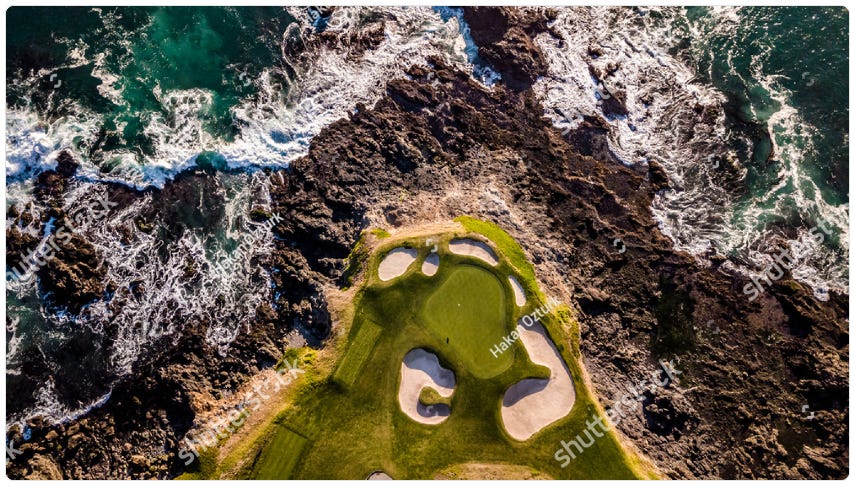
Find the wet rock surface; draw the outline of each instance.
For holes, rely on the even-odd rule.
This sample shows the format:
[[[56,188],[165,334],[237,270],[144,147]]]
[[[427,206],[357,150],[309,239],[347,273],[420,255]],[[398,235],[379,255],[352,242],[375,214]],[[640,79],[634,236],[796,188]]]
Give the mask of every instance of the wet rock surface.
[[[503,82],[508,87],[517,91],[529,88],[538,77],[546,73],[547,63],[543,53],[533,40],[536,34],[548,30],[547,23],[555,17],[553,12],[548,11],[543,15],[529,11],[511,8],[477,7],[465,7],[463,10],[465,19],[471,28],[472,39],[478,47],[478,55],[501,73]]]
[[[432,69],[410,68],[410,79],[391,80],[386,95],[371,110],[361,105],[350,118],[333,123],[313,139],[310,154],[285,171],[269,172],[271,212],[283,218],[275,225],[276,249],[261,265],[269,271],[278,299],[262,306],[252,327],[240,335],[225,358],[205,344],[206,322],[190,322],[175,344],[162,348],[120,384],[104,406],[61,426],[31,425],[31,440],[15,428],[6,435],[22,453],[6,463],[11,478],[169,478],[185,471],[176,446],[196,418],[190,395],[238,385],[251,374],[274,365],[287,332],[299,326],[313,346],[321,346],[332,326],[323,293],[324,286],[340,284],[347,256],[363,230],[372,225],[390,228],[469,215],[498,223],[520,242],[535,266],[546,292],[572,304],[579,312],[582,356],[598,397],[606,408],[642,380],[661,373],[660,358],[680,371],[675,384],[646,391],[618,428],[640,453],[653,461],[664,476],[676,478],[844,478],[848,463],[848,297],[832,294],[828,302],[817,301],[809,288],[783,278],[752,302],[741,291],[748,280],[729,272],[722,257],[705,266],[689,255],[673,251],[671,242],[659,232],[649,210],[653,194],[668,183],[657,165],[627,167],[617,163],[580,131],[564,135],[550,125],[529,87],[542,67],[542,55],[528,41],[546,26],[544,19],[524,22],[499,9],[466,9],[466,17],[483,54],[506,78],[490,90],[434,58]],[[214,175],[200,173],[179,177],[158,195],[165,206],[191,196]],[[97,267],[73,268],[72,254],[59,254],[53,279],[98,283]],[[58,178],[45,176],[46,198],[62,193]],[[125,189],[113,189],[116,200],[128,202],[143,195]],[[89,293],[108,284],[77,286],[79,300],[93,299]],[[593,121],[578,129],[596,134]]]

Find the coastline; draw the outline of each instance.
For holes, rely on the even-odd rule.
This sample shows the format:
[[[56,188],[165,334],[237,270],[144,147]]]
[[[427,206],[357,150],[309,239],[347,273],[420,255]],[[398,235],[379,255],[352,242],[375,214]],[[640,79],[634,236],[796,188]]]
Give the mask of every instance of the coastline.
[[[177,282],[197,283],[210,274],[192,251],[162,266],[160,247],[133,256],[160,273],[174,272],[173,280],[138,282],[135,276],[116,290],[102,265],[111,252],[160,238],[175,248],[191,248],[185,236],[231,214],[252,222],[276,214],[264,251],[244,258],[254,274],[246,278],[269,294],[235,298],[235,315],[247,319],[229,331],[215,326],[227,321],[187,314],[164,324],[179,324],[178,330],[140,345],[141,350],[104,404],[84,416],[57,425],[30,417],[31,439],[14,427],[6,433],[23,455],[7,464],[10,477],[169,478],[187,473],[179,449],[192,425],[206,423],[227,400],[213,398],[221,390],[250,392],[282,358],[283,343],[316,348],[315,377],[325,377],[341,347],[360,274],[350,275],[347,267],[366,228],[385,228],[397,239],[396,228],[449,220],[463,213],[500,225],[527,251],[533,270],[518,269],[523,278],[530,273],[576,312],[576,326],[567,329],[584,383],[598,409],[625,384],[652,373],[660,359],[684,358],[686,387],[656,392],[638,413],[615,425],[614,434],[662,478],[728,477],[813,478],[842,475],[847,449],[842,424],[848,410],[827,398],[848,392],[847,323],[848,296],[831,291],[824,302],[787,274],[765,286],[760,296],[748,300],[742,290],[752,281],[730,267],[726,256],[713,255],[705,262],[677,249],[657,224],[652,201],[670,182],[657,164],[627,167],[594,147],[603,140],[602,120],[586,118],[568,134],[553,125],[527,84],[544,70],[534,38],[549,32],[540,20],[488,10],[486,15],[505,17],[507,29],[497,33],[473,21],[472,34],[499,69],[515,74],[515,84],[487,87],[460,69],[437,60],[430,67],[413,66],[401,77],[389,80],[387,92],[370,108],[364,105],[317,133],[307,154],[285,170],[262,170],[244,177],[264,189],[236,205],[225,196],[237,174],[202,169],[186,171],[160,188],[140,191],[109,182],[78,189],[79,174],[48,171],[36,181],[38,206],[14,217],[43,225],[69,195],[93,197],[102,189],[130,218],[113,234],[92,230],[77,237],[40,272],[42,279],[86,292],[54,294],[52,304],[94,313],[104,301],[104,314],[147,298],[164,317],[173,305],[155,293]],[[284,405],[298,392],[302,379],[271,396],[217,450],[218,475],[238,476],[245,471],[246,452],[265,440]],[[107,349],[122,331],[109,321],[97,339]],[[466,227],[460,222],[427,224],[422,234]],[[225,349],[211,338],[214,331],[236,333]],[[27,246],[28,237],[7,235],[7,248]],[[808,432],[822,430],[827,448],[817,449]],[[45,370],[33,357],[26,357],[22,369]],[[768,438],[767,442],[743,442],[745,423],[752,437]],[[752,470],[757,454],[771,458],[762,469]],[[19,390],[35,389],[38,377],[16,384]],[[818,414],[805,420],[801,408],[806,401]],[[375,40],[361,38],[359,47],[369,50]],[[97,458],[79,456],[87,450],[100,452]],[[211,311],[227,308],[212,298]],[[624,242],[623,253],[614,247],[615,238]]]

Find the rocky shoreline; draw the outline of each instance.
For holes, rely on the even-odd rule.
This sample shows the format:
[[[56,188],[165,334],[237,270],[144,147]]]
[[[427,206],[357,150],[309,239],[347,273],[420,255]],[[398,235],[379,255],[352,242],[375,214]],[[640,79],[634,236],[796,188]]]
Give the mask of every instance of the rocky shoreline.
[[[271,201],[269,212],[283,218],[274,227],[276,249],[256,263],[270,273],[278,300],[258,306],[255,323],[238,337],[225,358],[205,343],[206,321],[190,320],[175,341],[160,347],[116,385],[108,402],[83,417],[55,427],[32,420],[30,441],[14,428],[6,436],[21,453],[6,463],[9,478],[173,478],[186,468],[177,457],[178,443],[194,423],[193,397],[236,386],[276,363],[288,334],[297,329],[312,346],[320,346],[333,328],[322,289],[341,284],[345,261],[362,230],[370,226],[393,227],[451,219],[463,213],[495,222],[507,230],[525,249],[547,291],[574,305],[580,314],[582,355],[601,402],[620,396],[627,385],[658,370],[658,359],[676,360],[683,373],[677,385],[648,394],[637,415],[620,422],[619,430],[669,478],[845,478],[848,466],[848,296],[832,294],[828,303],[815,300],[811,290],[785,276],[751,303],[741,291],[749,279],[728,273],[723,256],[711,256],[707,267],[689,255],[674,251],[651,217],[652,197],[669,183],[658,165],[626,167],[602,152],[602,124],[590,117],[567,137],[551,125],[530,87],[545,65],[532,37],[548,30],[546,19],[518,10],[470,8],[464,11],[482,55],[506,80],[490,90],[436,58],[431,69],[411,67],[408,78],[389,81],[386,95],[373,107],[358,106],[354,114],[327,127],[313,139],[309,154],[285,171],[268,172]],[[77,241],[40,272],[40,282],[63,287],[53,294],[58,303],[75,310],[110,289],[98,265],[101,260],[84,241]],[[152,198],[160,203],[143,216],[144,222],[178,222],[169,212],[191,203],[205,187],[213,193],[220,181],[216,173],[199,170],[182,174]],[[75,164],[66,160],[59,169],[40,176],[37,196],[49,212],[18,216],[47,221],[48,213],[61,217],[60,201]],[[146,194],[109,184],[109,199],[126,206]],[[30,245],[11,229],[7,233],[7,252]],[[180,238],[182,225],[170,223],[163,239]],[[803,404],[816,414],[808,420]]]

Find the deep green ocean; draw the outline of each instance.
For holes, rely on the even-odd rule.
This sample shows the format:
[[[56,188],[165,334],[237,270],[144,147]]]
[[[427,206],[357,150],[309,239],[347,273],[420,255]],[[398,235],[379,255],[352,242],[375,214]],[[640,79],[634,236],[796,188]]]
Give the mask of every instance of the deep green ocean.
[[[847,9],[836,7],[797,7],[787,8],[747,7],[736,9],[697,7],[685,10],[684,21],[675,29],[684,36],[673,48],[696,73],[698,80],[713,87],[726,97],[726,141],[744,170],[742,180],[730,188],[732,198],[724,217],[729,221],[718,249],[730,256],[767,265],[778,241],[805,243],[799,260],[804,264],[793,271],[795,276],[813,287],[821,299],[830,288],[848,293],[849,114],[849,17]],[[821,245],[812,245],[805,236],[806,230],[818,226],[831,228]]]
[[[6,208],[32,203],[32,184],[39,173],[55,166],[58,153],[68,149],[81,164],[73,196],[104,180],[139,188],[162,187],[182,172],[199,165],[220,170],[227,203],[213,236],[204,228],[173,247],[176,270],[188,254],[211,263],[238,257],[248,263],[254,256],[233,254],[245,234],[234,218],[265,195],[261,167],[280,171],[307,152],[313,138],[327,125],[351,113],[360,102],[370,107],[385,94],[385,83],[437,55],[490,88],[496,78],[477,61],[476,50],[458,10],[413,7],[339,8],[329,17],[318,18],[318,9],[267,7],[103,7],[99,8],[15,7],[7,10]],[[643,9],[642,8],[564,8],[549,26],[562,37],[538,37],[550,71],[532,87],[546,115],[563,124],[559,112],[601,116],[607,125],[609,149],[626,165],[645,164],[654,159],[664,166],[673,187],[658,196],[652,208],[662,230],[680,248],[702,258],[711,253],[729,256],[733,272],[761,272],[781,246],[800,241],[821,221],[832,229],[822,243],[804,247],[792,275],[825,300],[829,291],[848,293],[849,105],[848,11],[843,8],[704,7]],[[133,323],[150,320],[163,310],[157,294],[120,316],[111,316],[105,304],[94,303],[84,318],[45,308],[35,285],[12,282],[7,275],[7,360],[11,422],[37,413],[58,421],[75,415],[108,396],[111,384],[143,356],[148,342],[134,332]],[[214,305],[207,288],[175,293],[187,315],[214,313],[223,326],[210,337],[224,351],[237,334],[238,324],[228,327],[249,295],[262,299],[270,286],[230,282],[233,276],[205,275],[204,279],[230,292]],[[617,83],[627,94],[628,116],[604,117],[599,106],[604,88],[585,64],[604,60],[620,66]],[[322,29],[341,40],[379,19],[384,22],[384,39],[368,53],[355,52],[347,42],[318,42],[312,38]],[[111,269],[122,269],[127,260],[155,253],[154,246],[129,250],[106,232],[93,232],[93,244],[111,259]],[[180,282],[161,269],[140,268],[109,276],[117,283],[142,282],[148,290],[166,290]],[[121,331],[112,347],[81,354],[108,321]],[[698,107],[719,106],[715,120],[697,121]],[[590,45],[599,46],[602,59],[588,60]]]
[[[256,90],[252,80],[259,76],[259,69],[281,63],[280,45],[285,27],[294,20],[279,8],[130,8],[96,9],[77,7],[59,10],[47,8],[14,8],[9,11],[8,24],[16,27],[7,31],[8,54],[6,59],[11,92],[7,102],[12,105],[33,103],[38,111],[48,116],[61,116],[71,108],[65,101],[73,101],[104,116],[102,130],[118,133],[98,148],[105,153],[120,147],[137,150],[143,155],[151,152],[151,142],[144,134],[145,125],[154,113],[169,112],[169,107],[163,104],[163,94],[174,91],[203,90],[211,95],[201,115],[205,131],[229,141],[234,135],[230,112],[241,98],[252,96]],[[17,74],[48,69],[64,84],[46,94],[23,84],[13,83]],[[100,74],[117,76],[107,92],[97,89],[104,81]],[[50,77],[37,85],[50,84]]]
[[[819,194],[832,207],[849,202],[848,144],[849,94],[848,10],[841,8],[781,8],[749,7],[738,11],[736,23],[722,28],[718,18],[709,14],[709,8],[688,8],[686,18],[695,30],[695,42],[689,49],[696,61],[697,71],[701,78],[727,95],[732,111],[733,127],[739,127],[738,122],[766,125],[773,116],[787,108],[793,109],[804,123],[782,126],[786,120],[779,120],[780,129],[773,132],[780,151],[766,162],[771,147],[770,140],[761,139],[753,146],[737,147],[748,168],[747,191],[739,205],[747,206],[760,200],[762,208],[771,210],[777,207],[781,214],[768,213],[766,219],[789,218],[785,210],[805,203],[801,198],[812,200]],[[778,173],[770,166],[790,165],[800,179],[777,188]],[[804,194],[794,195],[794,184],[801,185]]]

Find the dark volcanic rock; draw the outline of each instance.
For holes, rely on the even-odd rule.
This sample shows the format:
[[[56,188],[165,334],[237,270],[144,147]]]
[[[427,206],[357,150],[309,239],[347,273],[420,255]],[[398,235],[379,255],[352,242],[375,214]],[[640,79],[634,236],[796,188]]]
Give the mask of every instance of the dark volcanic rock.
[[[68,151],[62,151],[57,158],[57,167],[56,172],[64,178],[69,178],[74,175],[79,167],[79,164]]]
[[[109,208],[100,209],[98,203],[92,201],[92,208],[81,209],[72,215],[67,214],[64,208],[64,196],[70,185],[79,165],[67,151],[62,151],[58,157],[57,169],[43,172],[38,176],[33,195],[47,208],[43,214],[35,215],[25,211],[18,215],[17,220],[25,225],[38,221],[37,233],[41,234],[46,228],[46,222],[51,218],[56,219],[45,245],[36,252],[40,239],[15,227],[7,228],[7,257],[9,265],[18,265],[18,271],[28,267],[37,273],[41,290],[50,294],[50,303],[75,313],[88,303],[100,296],[104,289],[102,281],[105,275],[102,258],[94,247],[82,236],[75,233],[75,227],[80,225],[82,219],[89,220],[105,215]]]
[[[537,78],[546,73],[547,65],[545,57],[533,40],[538,33],[546,31],[548,18],[523,10],[503,7],[464,7],[464,17],[471,30],[471,36],[478,48],[478,55],[501,73],[503,82],[513,90],[523,90],[529,88]]]
[[[544,68],[543,56],[530,39],[545,28],[546,17],[533,18],[525,11],[467,8],[465,14],[483,56],[504,74],[506,85],[489,90],[435,59],[433,72],[412,67],[409,78],[388,82],[387,93],[371,110],[361,105],[352,117],[333,123],[313,139],[310,153],[286,171],[269,172],[271,214],[278,215],[276,250],[259,264],[270,271],[277,301],[259,306],[256,322],[233,343],[228,355],[222,358],[203,340],[208,323],[190,319],[173,345],[163,347],[117,387],[107,405],[61,427],[37,427],[27,443],[16,430],[8,435],[25,453],[7,467],[11,478],[33,476],[162,478],[177,475],[186,467],[176,459],[177,445],[197,417],[189,398],[236,384],[277,360],[285,334],[294,328],[306,329],[313,345],[320,345],[332,326],[322,289],[340,282],[346,259],[362,231],[370,225],[391,227],[450,219],[464,213],[496,222],[518,240],[537,269],[545,291],[571,303],[578,310],[582,356],[597,394],[606,407],[630,385],[660,373],[659,359],[670,360],[680,372],[676,383],[649,393],[617,428],[669,478],[843,478],[848,470],[848,297],[832,294],[829,302],[816,301],[809,289],[784,278],[751,303],[741,291],[746,279],[727,272],[720,257],[708,265],[677,251],[657,227],[650,210],[653,196],[668,183],[659,165],[627,167],[609,157],[603,147],[603,126],[590,119],[567,139],[549,123],[529,86]],[[181,218],[197,216],[201,227],[221,216],[215,174],[191,174],[173,181],[158,196],[161,202],[145,211],[139,227],[162,222],[181,211]],[[73,247],[88,269],[74,269],[65,253],[55,260],[58,280],[95,275],[97,257],[82,244]],[[46,198],[61,196],[63,177],[58,171],[39,180]],[[142,195],[116,187],[110,197],[124,206]],[[169,222],[162,238],[177,239],[186,228]],[[205,194],[214,213],[199,212],[195,202]],[[83,279],[89,297],[107,284]],[[374,42],[369,34],[360,44]]]
[[[25,270],[28,265],[26,255],[38,245],[39,239],[35,236],[29,233],[21,231],[18,227],[11,226],[6,229],[6,240],[7,248],[6,252],[7,260],[7,266],[14,267],[21,265],[20,270]]]
[[[59,243],[59,249],[51,260],[39,269],[39,279],[44,291],[50,293],[52,302],[68,307],[73,312],[78,312],[82,306],[101,296],[104,290],[102,281],[106,275],[106,271],[95,248],[83,238],[74,234],[68,243]]]
[[[284,233],[315,243],[308,257],[314,269],[333,278],[339,270],[323,257],[341,258],[367,224],[399,226],[468,213],[500,223],[523,244],[547,284],[558,290],[568,282],[582,322],[582,349],[597,388],[606,404],[621,384],[632,383],[656,370],[658,358],[676,359],[684,373],[676,385],[662,391],[619,427],[671,477],[820,478],[841,476],[847,461],[844,392],[847,388],[846,297],[834,295],[828,304],[816,301],[808,289],[780,284],[753,304],[742,293],[744,279],[722,273],[718,264],[705,268],[691,256],[673,251],[671,242],[660,233],[649,210],[653,195],[668,183],[660,166],[628,168],[609,160],[598,160],[583,156],[539,115],[543,112],[528,92],[484,91],[464,77],[435,62],[437,86],[428,86],[426,73],[412,69],[413,80],[398,80],[389,84],[388,99],[328,128],[315,139],[310,157],[298,162],[275,194],[281,210],[290,213]],[[799,403],[822,409],[821,420],[804,420]],[[771,330],[780,336],[773,344],[766,340]],[[626,249],[621,253],[613,240],[620,238]],[[509,212],[493,204],[496,199],[509,206]]]

